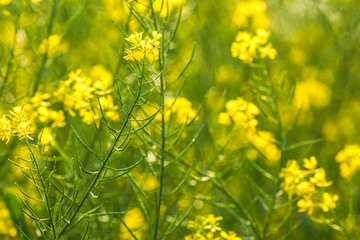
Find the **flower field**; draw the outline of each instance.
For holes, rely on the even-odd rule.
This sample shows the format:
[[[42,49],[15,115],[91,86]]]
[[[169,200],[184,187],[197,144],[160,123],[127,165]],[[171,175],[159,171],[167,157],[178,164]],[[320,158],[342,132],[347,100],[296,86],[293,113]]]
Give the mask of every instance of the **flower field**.
[[[0,239],[53,239],[76,240],[80,239],[189,240],[211,240],[360,239],[360,3],[355,0],[112,0],[0,0]]]

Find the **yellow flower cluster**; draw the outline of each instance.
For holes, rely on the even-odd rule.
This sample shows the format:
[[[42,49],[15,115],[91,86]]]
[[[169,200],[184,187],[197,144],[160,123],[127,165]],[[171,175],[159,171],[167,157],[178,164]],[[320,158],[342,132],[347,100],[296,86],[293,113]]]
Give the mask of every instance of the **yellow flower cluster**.
[[[255,57],[259,54],[260,58],[264,58],[268,57],[271,59],[275,59],[277,52],[268,41],[268,36],[269,38],[270,33],[264,29],[257,29],[255,35],[245,31],[238,32],[236,37],[235,42],[232,43],[231,48],[232,57],[236,57],[246,63],[252,63]]]
[[[241,240],[241,238],[237,236],[236,232],[231,231],[227,232],[221,229],[219,221],[223,220],[222,219],[222,217],[216,217],[212,214],[211,214],[207,216],[197,216],[194,221],[189,221],[189,223],[187,227],[193,233],[187,236],[185,236],[185,240]]]
[[[29,135],[32,133],[31,122],[27,116],[25,112],[25,108],[18,106],[13,109],[13,111],[9,111],[9,114],[3,114],[1,118],[0,119],[0,136],[1,140],[6,142],[7,143],[9,142],[12,136],[16,136],[20,139],[29,138],[27,139],[33,140],[33,138]]]
[[[325,107],[329,103],[331,95],[331,91],[328,86],[321,82],[317,81],[313,79],[308,79],[302,82],[298,83],[297,83],[293,102],[295,106],[299,108],[308,109],[312,106],[319,108]]]
[[[165,103],[165,121],[169,121],[171,116],[175,116],[175,117],[177,124],[182,125],[186,123],[188,123],[196,117],[196,113],[195,109],[192,108],[192,103],[185,98],[181,97],[177,98],[174,97],[167,99]],[[158,114],[156,118],[158,121],[160,116],[160,115]]]
[[[58,111],[51,109],[52,94],[46,93],[37,92],[32,98],[28,99],[26,106],[26,111],[30,117],[31,122],[33,123],[33,127],[34,131],[39,131],[38,136],[39,142],[38,144],[43,147],[44,152],[48,151],[50,146],[55,147],[55,142],[54,140],[55,136],[53,130],[58,127],[64,127],[66,124],[64,112],[61,110]],[[45,125],[49,126],[41,130],[41,127]],[[39,128],[35,127],[37,122],[39,124]]]
[[[230,125],[233,123],[235,126],[239,126],[245,129],[255,129],[258,123],[258,122],[255,118],[255,116],[259,114],[259,110],[257,106],[254,104],[250,102],[245,101],[243,98],[240,97],[235,100],[230,100],[226,103],[225,108],[226,106],[226,112],[223,112],[219,114],[218,119],[219,124]]]
[[[257,156],[259,151],[265,156],[268,161],[274,162],[279,160],[281,156],[281,152],[278,148],[273,142],[274,142],[274,137],[272,133],[271,132],[263,131],[252,131],[248,133],[248,138],[249,140],[257,150],[253,149],[251,149],[247,152],[247,156],[250,160],[254,160]]]
[[[75,116],[77,111],[82,118],[82,121],[87,124],[92,124],[94,120],[96,121],[100,119],[101,113],[99,105],[99,101],[106,117],[114,121],[119,121],[119,115],[117,114],[118,106],[115,105],[112,97],[110,94],[113,90],[109,87],[112,82],[112,77],[102,77],[97,74],[91,73],[91,78],[81,72],[81,70],[77,70],[76,72],[71,72],[67,80],[60,82],[60,86],[54,95],[64,104],[64,108],[71,116]],[[95,66],[91,71],[96,73],[101,72],[105,72],[107,71],[100,66]],[[97,96],[100,98],[98,102]]]
[[[354,145],[349,145],[347,146],[336,155],[335,160],[340,163],[340,172],[342,177],[348,178],[352,176],[356,171],[360,169],[360,146],[356,144],[352,144]]]
[[[235,8],[234,21],[236,25],[242,28],[246,28],[250,26],[250,24],[255,28],[265,28],[269,25],[269,21],[266,15],[266,3],[262,0],[245,0],[247,1],[242,1],[238,2]]]
[[[303,165],[304,169],[301,169],[298,163],[294,160],[289,160],[286,165],[286,167],[281,169],[280,176],[283,179],[282,186],[289,196],[290,199],[294,195],[303,197],[297,203],[299,213],[300,212],[307,212],[308,215],[312,215],[314,207],[320,207],[324,212],[328,212],[330,208],[335,208],[336,204],[335,203],[338,199],[338,195],[331,195],[330,193],[324,192],[322,195],[322,200],[314,203],[314,199],[316,199],[316,195],[319,195],[318,188],[322,188],[330,186],[333,183],[326,180],[326,174],[324,168],[317,168],[317,159],[313,156],[308,159],[306,157],[303,161]]]
[[[64,53],[67,51],[68,47],[68,46],[66,43],[62,42],[62,38],[61,35],[55,34],[54,35],[50,35],[47,39],[44,39],[41,43],[38,48],[39,53],[43,54],[48,53],[46,54],[50,57],[52,57],[59,53]]]
[[[11,218],[9,210],[6,208],[6,204],[2,201],[0,203],[0,238],[3,239],[12,239],[17,236],[17,230]],[[7,236],[11,238],[9,238],[5,237]]]
[[[152,39],[148,37],[143,38],[143,32],[138,33],[136,32],[132,34],[127,38],[124,39],[129,42],[131,45],[131,47],[126,49],[125,51],[127,55],[123,57],[125,60],[134,61],[136,60],[141,61],[145,58],[147,61],[151,63],[158,59],[159,52],[160,40],[162,38],[162,34],[157,32],[158,31],[153,31],[152,34]]]
[[[30,115],[33,122],[34,122],[36,118],[41,123],[45,123],[49,124],[51,128],[62,127],[66,125],[65,119],[64,112],[60,110],[58,111],[50,109],[51,105],[50,99],[51,101],[52,95],[48,93],[35,92],[37,93],[33,97],[28,100],[28,104],[26,105],[26,109],[29,114]]]

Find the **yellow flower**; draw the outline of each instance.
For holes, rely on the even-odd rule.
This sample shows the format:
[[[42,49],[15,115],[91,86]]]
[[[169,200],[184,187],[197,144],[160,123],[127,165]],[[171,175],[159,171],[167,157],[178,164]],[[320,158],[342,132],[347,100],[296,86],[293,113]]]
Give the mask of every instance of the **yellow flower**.
[[[305,158],[304,161],[303,165],[304,165],[305,168],[311,170],[315,170],[315,169],[317,165],[317,161],[315,157],[313,156],[311,157],[310,158],[310,159]]]
[[[309,180],[317,186],[320,187],[326,187],[331,185],[332,183],[331,181],[329,182],[326,181],[326,174],[324,169],[322,168],[318,168],[320,169],[316,169],[314,174],[313,177],[309,178],[311,179]]]
[[[39,140],[40,140],[39,144],[42,145],[46,145],[55,146],[55,143],[54,138],[51,132],[51,129],[47,127],[45,128],[40,132],[42,133],[39,133]]]
[[[359,168],[360,170],[360,146],[355,144],[351,145],[348,145],[336,155],[335,160],[340,163],[340,172],[342,177],[348,178],[352,176]]]
[[[312,79],[308,79],[304,81],[297,83],[293,102],[295,106],[299,108],[308,109],[312,106],[319,108],[325,107],[329,103],[330,99],[331,91],[328,86],[318,81]]]
[[[267,160],[272,161],[277,161],[281,158],[281,153],[277,146],[273,143],[274,137],[272,133],[271,132],[263,131],[255,131],[257,132],[250,131],[247,136],[249,140],[256,148],[256,149],[266,156]]]
[[[11,0],[0,0],[0,5],[7,5],[11,3],[13,1]]]
[[[111,72],[106,69],[103,65],[97,65],[90,68],[89,78],[93,80],[93,87],[98,90],[101,91],[106,91],[110,88],[112,87],[113,81],[113,76]]]
[[[264,47],[259,48],[260,56],[262,58],[268,57],[272,60],[276,58],[274,57],[278,54],[277,53],[276,49],[273,48],[271,44],[268,44]]]
[[[262,45],[266,44],[270,35],[270,32],[262,28],[258,28],[260,29],[256,29],[256,36],[252,39],[256,42],[260,43]]]
[[[308,215],[312,215],[314,207],[320,207],[325,213],[331,208],[335,208],[335,203],[338,199],[337,195],[332,196],[328,193],[322,194],[323,200],[322,202],[318,202],[319,197],[312,198],[312,196],[319,195],[318,187],[322,187],[321,188],[330,186],[333,183],[326,180],[326,174],[324,169],[320,168],[316,169],[317,163],[317,159],[313,156],[308,159],[304,159],[304,167],[308,170],[301,170],[300,167],[295,160],[289,160],[287,163],[285,168],[281,169],[280,177],[284,181],[280,184],[288,194],[291,199],[294,194],[302,197],[302,199],[298,200],[297,205],[299,212],[307,212]],[[314,203],[313,198],[317,201]]]
[[[286,167],[281,169],[281,171],[279,175],[279,177],[283,179],[282,186],[287,193],[288,193],[290,198],[292,198],[292,194],[293,195],[298,193],[298,184],[300,184],[301,180],[304,179],[307,173],[306,171],[301,170],[299,165],[298,164],[295,160],[289,160],[286,165]],[[305,188],[304,187],[303,185],[301,188],[300,186],[300,191]],[[301,184],[304,185],[304,183]]]
[[[212,213],[205,218],[203,222],[204,228],[204,229],[209,230],[212,232],[220,231],[222,229],[219,226],[220,223],[218,222],[222,220],[222,217],[215,217]]]
[[[211,214],[206,217],[204,216],[197,216],[195,220],[196,221],[189,221],[188,228],[189,229],[190,229],[196,232],[195,236],[199,237],[204,235],[202,234],[217,232],[215,231],[222,230],[220,229],[218,221],[219,221],[223,218],[221,217],[215,218],[214,215]],[[202,238],[197,238],[200,239]]]
[[[256,105],[250,102],[245,101],[243,98],[238,98],[235,100],[230,100],[226,103],[225,108],[226,106],[226,112],[223,112],[219,114],[219,116],[218,120],[220,124],[229,125],[233,122],[236,126],[242,127],[245,129],[255,129],[258,123],[256,119],[255,120],[255,115],[258,115],[260,111],[259,110]]]
[[[321,203],[321,207],[324,212],[328,212],[330,210],[328,209],[332,209],[336,207],[336,202],[339,198],[337,194],[330,195],[330,194],[326,192],[324,193],[323,194],[323,202]]]
[[[20,140],[26,138],[33,140],[33,138],[29,135],[32,133],[31,128],[32,128],[31,123],[31,121],[29,121],[27,116],[25,112],[25,108],[21,106],[17,106],[19,107],[14,107],[13,111],[9,111],[10,113],[9,117],[12,121],[12,125],[13,133],[14,134],[18,136]]]
[[[252,63],[254,58],[256,57],[258,52],[260,53],[260,58],[264,58],[268,57],[273,60],[278,52],[273,48],[271,44],[264,45],[268,42],[268,38],[270,33],[264,29],[257,29],[255,36],[247,32],[238,32],[237,36],[231,46],[231,52],[233,57],[236,57],[246,63]]]
[[[10,141],[12,134],[11,119],[4,114],[0,119],[0,136],[1,140],[6,142],[7,144]]]
[[[250,23],[252,23],[253,28],[264,28],[268,26],[269,25],[269,21],[267,17],[266,16],[266,3],[262,0],[248,0],[244,1],[239,1],[235,7],[234,21],[237,26],[242,27],[249,27]]]
[[[230,231],[227,233],[223,231],[220,233],[221,237],[222,237],[227,240],[243,240],[239,237],[238,237],[236,233],[231,231]]]
[[[222,239],[231,240],[241,240],[241,238],[237,236],[235,232],[229,231],[228,233],[224,231],[223,232],[219,222],[220,220],[221,222],[222,218],[223,217],[216,217],[212,214],[207,215],[209,216],[197,216],[194,221],[189,221],[188,228],[188,229],[192,231],[193,233],[185,237],[185,240],[210,240],[208,239],[217,240],[224,240]]]
[[[46,124],[52,128],[60,127],[64,127],[66,124],[64,112],[61,110],[58,111],[51,109],[52,103],[51,101],[54,94],[37,92],[32,98],[28,99],[28,103],[26,106],[27,114],[31,117],[30,121],[34,123],[38,121],[42,125]]]
[[[42,149],[44,153],[48,152],[50,149],[51,148],[55,146],[55,141],[54,136],[52,132],[51,128],[47,127],[45,127],[38,135],[39,142],[38,145],[43,148]]]
[[[305,180],[306,181],[300,181],[296,186],[296,194],[302,196],[300,195],[309,194],[313,194],[315,191],[315,187],[313,183]]]
[[[33,138],[29,135],[32,133],[30,129],[31,129],[31,122],[29,121],[25,122],[19,122],[17,125],[15,130],[20,140],[26,138],[33,140]]]
[[[177,124],[182,125],[191,121],[195,118],[197,112],[192,107],[192,103],[185,98],[181,97],[174,97],[167,99],[165,105],[165,121],[169,121],[170,120],[170,116],[173,116],[176,120]],[[157,115],[156,118],[158,120],[160,119],[160,115]]]
[[[124,39],[129,42],[131,46],[131,48],[127,48],[125,51],[127,55],[123,58],[126,60],[133,61],[137,60],[142,61],[145,57],[147,61],[151,63],[158,59],[159,52],[160,40],[162,38],[162,34],[157,32],[158,31],[153,31],[152,34],[152,39],[148,37],[143,38],[143,33],[138,33],[136,32],[132,34],[127,38]]]
[[[26,138],[33,140],[33,139],[30,135],[32,132],[31,120],[30,122],[25,112],[25,108],[20,106],[16,107],[14,107],[12,111],[9,111],[10,114],[4,114],[0,119],[0,138],[7,143],[8,143],[11,137],[11,136],[15,136],[19,137],[20,140]]]
[[[312,196],[306,195],[304,197],[297,202],[298,212],[306,212],[307,210],[307,214],[310,215],[313,213],[313,209],[314,205],[312,200],[311,197]]]
[[[232,122],[229,114],[224,112],[223,112],[219,114],[218,121],[220,124],[227,125],[231,125]]]
[[[64,53],[67,51],[68,47],[68,46],[66,43],[62,42],[62,38],[61,35],[54,34],[49,36],[48,39],[44,39],[40,45],[38,49],[39,53],[43,54],[47,53],[48,56],[51,57],[58,53]]]
[[[82,117],[82,121],[87,124],[92,124],[94,120],[97,121],[101,118],[101,111],[99,105],[100,102],[103,113],[109,119],[113,121],[119,121],[118,107],[114,103],[113,97],[110,93],[112,92],[111,86],[113,81],[112,76],[103,66],[98,65],[91,68],[89,75],[83,73],[79,70],[70,73],[67,80],[60,82],[58,89],[54,94],[59,100],[63,102],[65,111],[69,113],[72,116],[76,116],[76,111]],[[52,113],[57,114],[59,119],[63,119],[63,112]],[[62,121],[54,122],[55,126],[63,125]]]
[[[28,120],[28,116],[27,118],[25,111],[25,108],[24,108],[20,106],[16,107],[15,108],[14,106],[13,111],[9,111],[11,115],[11,119],[16,122],[20,123],[21,122],[26,121]]]

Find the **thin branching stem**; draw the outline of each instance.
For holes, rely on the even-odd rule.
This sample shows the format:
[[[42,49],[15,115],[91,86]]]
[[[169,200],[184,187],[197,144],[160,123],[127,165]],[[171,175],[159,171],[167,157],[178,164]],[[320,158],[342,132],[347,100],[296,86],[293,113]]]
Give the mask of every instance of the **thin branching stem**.
[[[41,174],[40,168],[37,162],[34,154],[28,141],[28,139],[26,139],[26,141],[31,157],[33,161],[34,167],[35,167],[40,179],[41,184],[43,189],[43,194],[44,192],[46,206],[49,217],[49,219],[51,226],[52,231],[54,239],[56,239],[57,238],[56,231],[54,223],[53,217],[49,200],[48,192],[48,188],[45,183],[43,177],[42,172]]]
[[[121,128],[113,142],[100,168],[91,183],[86,192],[82,198],[69,219],[68,223],[61,229],[58,235],[58,239],[62,234],[64,234],[66,230],[70,225],[85,202],[91,193],[91,192],[95,187],[98,183],[99,178],[101,177],[103,172],[106,167],[109,160],[113,153],[118,141],[126,127],[129,120],[138,100],[140,98],[142,89],[145,67],[145,58],[143,61],[143,65],[142,72],[140,80],[138,93],[134,100],[124,121]]]
[[[354,240],[354,239],[351,235],[347,230],[343,222],[339,217],[334,209],[330,209],[330,211],[334,218],[337,224],[340,226],[341,230],[341,231],[345,236],[348,240]]]
[[[159,58],[158,58],[160,77],[160,81],[161,113],[161,145],[160,168],[160,173],[159,190],[157,198],[156,211],[154,231],[154,235],[153,239],[155,240],[157,239],[160,217],[160,210],[162,202],[163,187],[164,181],[164,170],[165,156],[166,140],[165,133],[166,135],[165,122],[165,92],[163,75],[162,60],[162,50],[160,47],[159,52]],[[158,31],[158,27],[155,12],[153,6],[153,0],[150,0],[150,4],[155,30]]]

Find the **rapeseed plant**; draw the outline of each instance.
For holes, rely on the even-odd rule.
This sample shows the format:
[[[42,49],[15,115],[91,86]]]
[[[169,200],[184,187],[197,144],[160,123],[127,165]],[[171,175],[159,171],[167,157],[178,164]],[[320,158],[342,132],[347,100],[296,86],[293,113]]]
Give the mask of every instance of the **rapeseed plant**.
[[[0,239],[133,239],[137,240],[196,239],[236,240],[247,239],[299,239],[314,238],[359,239],[357,200],[358,196],[359,142],[360,103],[357,98],[359,87],[358,28],[357,13],[360,9],[355,1],[330,0],[325,2],[301,1],[228,0],[220,1],[173,0],[25,1],[0,0],[0,172],[2,179],[0,186]]]

